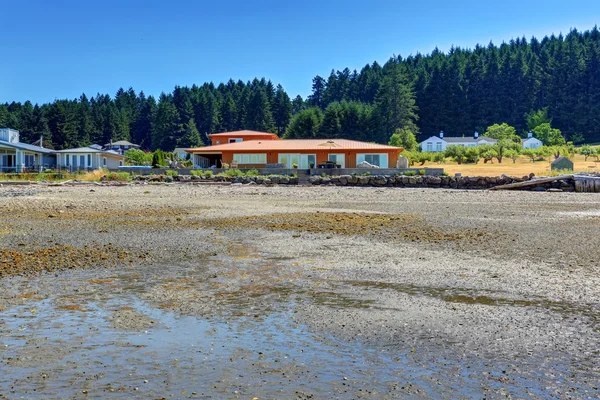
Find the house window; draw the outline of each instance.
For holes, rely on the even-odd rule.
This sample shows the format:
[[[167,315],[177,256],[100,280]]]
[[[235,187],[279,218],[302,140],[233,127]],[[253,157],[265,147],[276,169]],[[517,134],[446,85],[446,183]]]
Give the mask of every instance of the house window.
[[[431,152],[433,150],[433,146],[432,142],[427,142],[426,145],[426,150],[427,152]]]
[[[220,143],[220,142],[218,139],[216,142],[216,145],[219,145]]]
[[[27,154],[24,156],[25,160],[25,166],[27,167],[31,167],[35,165],[35,156],[33,155],[29,155]]]
[[[233,157],[233,161],[235,161],[239,164],[266,164],[266,153],[261,153],[257,154],[234,154]]]
[[[65,157],[65,164],[68,168],[70,165],[70,158],[69,154],[66,154]]]
[[[80,155],[80,157],[79,161],[80,167],[84,167],[86,166],[85,163],[85,155]]]
[[[442,144],[443,143],[440,142],[436,143],[436,150],[437,152],[441,152],[442,150]]]
[[[106,157],[103,157],[103,166],[106,167],[107,163]]]
[[[384,168],[388,168],[388,153],[380,153],[376,154],[357,154],[357,165],[364,161],[377,166]]]
[[[87,163],[88,167],[91,167],[92,165],[91,158],[91,154],[88,154],[87,157]]]
[[[119,162],[119,166],[123,166],[123,162],[121,159]]]
[[[341,168],[345,168],[345,155],[343,154],[329,154],[328,157],[328,161],[333,162],[340,165]]]
[[[244,140],[241,138],[229,138],[228,142],[231,143],[241,142]]]

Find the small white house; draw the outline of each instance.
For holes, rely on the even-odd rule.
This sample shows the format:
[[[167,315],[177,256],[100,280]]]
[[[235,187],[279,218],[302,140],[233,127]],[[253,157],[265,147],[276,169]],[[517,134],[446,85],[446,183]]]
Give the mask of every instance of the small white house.
[[[538,139],[533,137],[533,133],[529,131],[527,139],[523,139],[522,144],[523,148],[533,149],[537,149],[543,146],[543,142]]]
[[[63,150],[54,151],[57,157],[56,162],[58,168],[72,171],[79,170],[92,170],[105,168],[114,169],[124,165],[125,157],[114,150],[100,150],[90,147],[83,147]]]
[[[423,152],[442,152],[446,150],[447,146],[454,145],[458,145],[468,147],[490,144],[496,144],[498,140],[485,137],[479,137],[478,131],[471,137],[444,137],[444,132],[441,130],[439,137],[433,136],[420,143],[420,146]]]

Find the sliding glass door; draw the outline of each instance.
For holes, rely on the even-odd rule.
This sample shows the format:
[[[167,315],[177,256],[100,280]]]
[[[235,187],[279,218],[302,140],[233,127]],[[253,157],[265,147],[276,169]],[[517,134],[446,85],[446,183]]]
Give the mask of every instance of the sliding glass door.
[[[283,153],[278,154],[278,163],[283,164],[284,168],[293,168],[295,164],[299,169],[307,169],[312,167],[315,168],[316,166],[316,154],[305,154]]]

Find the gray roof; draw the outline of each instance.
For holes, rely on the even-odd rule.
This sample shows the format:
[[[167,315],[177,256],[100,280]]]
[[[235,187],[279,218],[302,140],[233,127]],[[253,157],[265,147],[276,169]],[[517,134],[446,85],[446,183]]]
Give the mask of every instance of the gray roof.
[[[133,146],[140,147],[139,145],[131,143],[131,142],[125,140],[121,140],[121,141],[112,142],[112,143],[105,144],[105,147],[116,146]]]
[[[444,138],[440,138],[448,143],[478,143],[483,140],[485,139],[487,141],[492,143],[496,143],[498,141],[495,139],[484,137],[480,137],[476,138],[472,137],[442,137]]]
[[[21,150],[36,152],[40,153],[49,154],[54,152],[54,150],[41,147],[23,143],[11,143],[4,141],[0,140],[0,144],[3,145],[15,148]]]
[[[122,156],[118,152],[111,150],[99,150],[94,148],[88,147],[79,147],[81,148],[63,149],[65,150],[52,151],[55,153],[99,153],[118,156]]]

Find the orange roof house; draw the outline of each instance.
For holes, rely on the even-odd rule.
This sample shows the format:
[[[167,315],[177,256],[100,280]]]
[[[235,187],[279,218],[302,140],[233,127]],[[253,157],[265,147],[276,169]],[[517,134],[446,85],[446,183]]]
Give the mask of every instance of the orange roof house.
[[[205,147],[186,149],[187,153],[192,153],[195,166],[205,168],[213,166],[220,167],[224,164],[236,164],[240,168],[265,168],[267,164],[281,164],[286,168],[292,168],[295,164],[301,169],[315,168],[330,161],[340,164],[342,168],[356,168],[359,163],[365,161],[383,168],[395,168],[397,160],[402,148],[391,146],[344,139],[280,139],[274,134],[250,131],[240,131],[209,135],[214,145]]]
[[[212,145],[216,145],[239,142],[246,140],[276,140],[280,139],[275,134],[248,130],[247,130],[240,131],[212,134],[208,135],[212,142]]]

